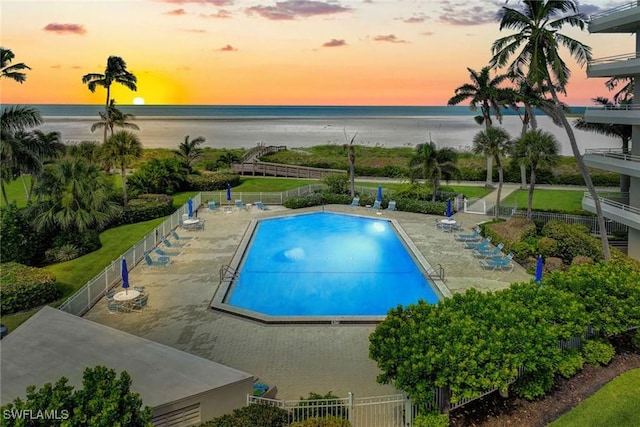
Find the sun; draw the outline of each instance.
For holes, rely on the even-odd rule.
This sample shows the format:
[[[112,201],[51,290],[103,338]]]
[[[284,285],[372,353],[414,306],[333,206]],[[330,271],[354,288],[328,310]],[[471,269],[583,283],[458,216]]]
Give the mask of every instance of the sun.
[[[140,97],[135,97],[133,100],[133,104],[136,105],[144,105],[145,103],[145,102],[144,98]]]

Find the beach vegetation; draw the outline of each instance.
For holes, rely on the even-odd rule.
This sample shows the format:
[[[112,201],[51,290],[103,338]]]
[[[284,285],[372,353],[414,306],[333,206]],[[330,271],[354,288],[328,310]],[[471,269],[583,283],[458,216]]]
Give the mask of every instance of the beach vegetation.
[[[489,127],[484,130],[476,134],[473,139],[473,149],[474,153],[493,157],[498,173],[498,189],[496,195],[496,203],[494,211],[494,218],[498,220],[500,212],[500,200],[504,177],[502,158],[511,152],[512,145],[510,136],[502,127]]]
[[[18,207],[16,203],[12,202],[11,204],[0,209],[0,251],[3,263],[13,261],[27,265],[38,265],[44,259],[46,250],[49,246],[53,233],[47,232],[37,232],[35,228],[30,220],[31,218],[26,209]]]
[[[135,119],[135,115],[124,113],[115,106],[115,100],[111,99],[108,107],[109,113],[108,115],[103,112],[98,113],[101,119],[101,120],[92,124],[91,129],[92,134],[95,130],[107,127],[111,136],[114,136],[114,128],[117,127],[124,129],[139,130],[138,125],[129,121]]]
[[[126,208],[128,202],[127,187],[127,168],[133,159],[141,158],[142,154],[142,145],[137,135],[126,130],[122,130],[109,137],[102,148],[102,155],[106,158],[110,159],[119,166],[121,173],[121,181],[123,200],[123,206]]]
[[[137,91],[137,77],[127,70],[126,62],[120,57],[116,56],[108,56],[107,63],[103,73],[91,73],[87,74],[82,77],[82,83],[87,85],[88,88],[93,94],[98,86],[105,88],[106,92],[106,97],[104,115],[105,124],[111,123],[109,106],[111,102],[110,93],[112,83],[118,83],[133,91]],[[107,142],[107,134],[108,126],[104,126],[104,135],[103,142]]]
[[[0,270],[0,289],[2,293],[2,298],[0,301],[1,310],[3,314],[9,314],[33,308],[54,301],[60,297],[61,293],[55,284],[55,279],[54,275],[47,271],[40,268],[26,266],[13,262],[5,262]]]
[[[357,133],[355,133],[349,140],[345,130],[345,138],[348,142],[343,145],[343,149],[347,152],[347,156],[349,167],[350,191],[351,197],[355,197],[355,172],[356,152],[355,148],[354,143]]]
[[[136,198],[131,200],[129,204],[123,210],[121,219],[116,223],[123,224],[130,224],[150,220],[161,217],[165,217],[172,214],[175,210],[173,206],[173,197],[163,194],[141,194]]]
[[[101,164],[101,145],[94,141],[80,141],[82,142],[67,144],[65,152],[66,156],[74,158],[80,158],[91,164]]]
[[[557,162],[559,149],[559,144],[553,135],[547,132],[536,130],[532,130],[523,134],[514,144],[512,153],[514,158],[530,170],[529,187],[527,202],[527,216],[531,219],[533,202],[533,198],[538,170],[544,168],[552,168]]]
[[[147,427],[152,426],[152,408],[143,405],[142,399],[139,394],[131,391],[132,379],[126,371],[122,371],[119,376],[115,370],[102,366],[97,366],[93,368],[85,368],[82,381],[82,387],[75,390],[66,377],[62,377],[53,384],[47,382],[39,390],[33,384],[26,389],[26,399],[17,398],[0,408],[5,414],[9,411],[33,411],[34,415],[39,412],[53,414],[63,419],[62,425],[77,426],[81,425],[102,426],[112,426],[117,419],[117,425],[124,425],[132,427]],[[14,427],[24,425],[21,417],[6,417],[3,421],[3,425]],[[34,416],[30,424],[38,426],[52,425],[51,420],[46,417],[38,418]]]
[[[175,193],[186,189],[188,180],[188,171],[183,163],[175,157],[171,158],[153,158],[144,163],[139,167],[128,178],[129,188],[133,196],[140,194],[166,194],[171,195]]]
[[[328,187],[328,191],[335,194],[349,194],[350,190],[349,185],[349,177],[343,174],[329,174],[323,179],[323,183]]]
[[[184,140],[174,152],[178,159],[180,159],[189,172],[189,173],[193,173],[193,167],[197,160],[203,155],[204,151],[201,146],[206,140],[206,138],[199,136],[192,139],[187,135]]]
[[[558,97],[558,92],[565,93],[570,74],[570,70],[560,54],[560,47],[565,47],[579,66],[584,66],[592,57],[590,47],[560,32],[562,28],[567,26],[585,30],[585,15],[579,12],[577,3],[573,0],[523,0],[518,10],[504,5],[501,10],[500,30],[508,29],[517,31],[507,36],[500,38],[493,43],[491,65],[499,68],[508,67],[509,73],[524,77],[538,87],[547,87],[554,102],[556,113],[568,136],[574,157],[590,194],[594,202],[600,230],[606,230],[600,200],[583,159],[572,127],[565,115],[563,107]],[[602,248],[605,260],[611,258],[606,233],[601,233]]]
[[[241,184],[240,175],[229,172],[228,173],[222,172],[213,172],[211,173],[205,173],[198,175],[189,175],[187,179],[187,185],[190,190],[197,191],[208,191],[225,190],[228,184],[235,187]]]
[[[460,172],[456,165],[457,155],[456,151],[447,147],[438,149],[435,143],[431,142],[423,144],[419,144],[416,148],[414,156],[410,160],[409,165],[411,172],[410,178],[414,183],[419,179],[423,179],[431,186],[432,202],[436,202],[436,195],[439,189],[442,180],[449,181],[459,176]]]
[[[4,78],[9,79],[21,84],[26,80],[26,74],[22,70],[30,70],[30,67],[23,63],[18,63],[11,65],[16,56],[11,49],[7,49],[3,47],[0,47],[0,78]]]
[[[253,427],[281,427],[289,424],[289,414],[285,409],[271,405],[254,403],[234,410],[231,414],[226,414],[203,423],[200,427],[230,427],[234,426]]]

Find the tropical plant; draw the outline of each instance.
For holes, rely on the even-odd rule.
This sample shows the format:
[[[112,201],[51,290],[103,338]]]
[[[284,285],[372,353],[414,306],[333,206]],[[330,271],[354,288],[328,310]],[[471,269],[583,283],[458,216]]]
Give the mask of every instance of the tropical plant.
[[[558,162],[560,147],[555,137],[550,133],[538,130],[532,130],[525,133],[515,142],[513,150],[513,158],[530,169],[530,174],[527,207],[527,217],[531,220],[533,197],[538,169],[552,167]]]
[[[480,107],[481,115],[473,117],[478,124],[485,124],[485,129],[491,127],[493,123],[491,118],[492,112],[499,123],[502,123],[502,115],[501,108],[509,104],[514,97],[513,89],[498,87],[503,83],[514,77],[511,73],[501,74],[497,75],[493,78],[490,77],[491,67],[488,66],[481,69],[479,73],[471,68],[467,68],[470,74],[471,83],[467,83],[455,89],[455,96],[448,100],[448,105],[456,105],[468,99],[470,100],[470,107],[471,111],[476,111]],[[486,182],[487,186],[492,186],[492,156],[487,156],[487,173]]]
[[[613,77],[605,82],[605,86],[610,90],[614,90],[620,83],[624,83],[622,88],[615,93],[613,99],[615,103],[622,103],[627,102],[631,103],[634,97],[634,92],[635,82],[633,77]]]
[[[33,385],[28,387],[26,401],[18,398],[2,407],[2,411],[29,411],[55,414],[65,419],[61,425],[78,426],[82,425],[101,426],[119,425],[133,427],[152,427],[152,408],[142,406],[143,402],[139,394],[130,391],[132,380],[127,371],[121,371],[119,378],[115,370],[102,366],[97,366],[93,368],[86,368],[83,373],[82,388],[74,390],[73,386],[68,385],[68,379],[64,377],[60,378],[55,384],[48,383],[38,390]],[[28,425],[39,426],[51,426],[51,420],[47,417],[38,418],[33,415]],[[3,419],[3,425],[10,426],[17,426],[24,425],[21,417]]]
[[[82,77],[82,83],[87,85],[89,90],[93,93],[98,85],[106,89],[106,96],[104,116],[105,123],[110,123],[110,115],[109,106],[111,101],[110,96],[111,84],[117,83],[122,85],[133,91],[137,91],[137,80],[136,76],[128,71],[125,61],[121,58],[116,56],[109,56],[107,60],[107,64],[103,74],[95,73],[91,73],[87,74]],[[108,126],[104,126],[104,136],[103,141],[106,142],[107,138],[107,132]]]
[[[30,133],[35,145],[36,155],[40,162],[43,166],[61,157],[66,152],[66,147],[63,142],[62,144],[60,132],[53,132],[45,133],[38,128]],[[42,168],[38,168],[26,172],[31,174],[31,182],[29,188],[27,189],[24,177],[24,174],[22,174],[23,183],[27,197],[27,202],[30,202],[33,192],[33,188],[42,171]]]
[[[42,198],[41,202],[31,208],[31,215],[35,227],[40,230],[60,229],[64,231],[70,231],[83,232],[87,230],[102,227],[111,221],[120,211],[117,204],[112,199],[115,190],[111,181],[105,175],[98,166],[92,165],[81,159],[63,159],[46,167],[34,189],[35,194]]]
[[[21,63],[10,65],[16,55],[11,50],[0,46],[0,78],[7,78],[15,81],[19,83],[23,83],[26,79],[26,74],[21,71],[23,70],[30,70],[31,68],[25,64]]]
[[[30,133],[24,130],[39,125],[43,122],[39,112],[36,108],[21,106],[3,108],[0,118],[0,184],[4,200],[7,205],[8,201],[5,185],[17,178],[21,172],[40,168],[41,164],[38,154],[37,142]]]
[[[409,165],[411,172],[411,179],[413,183],[418,178],[426,179],[433,191],[432,196],[432,201],[436,202],[436,195],[439,188],[441,180],[448,181],[458,176],[460,172],[456,165],[457,153],[452,149],[447,147],[439,149],[432,140],[428,143],[418,144],[414,155],[410,160]]]
[[[83,141],[78,144],[71,144],[66,147],[66,155],[73,158],[79,158],[83,159],[89,163],[94,164],[99,164],[101,156],[101,146],[97,142],[91,141]]]
[[[240,159],[240,157],[236,154],[232,152],[226,152],[222,153],[216,162],[218,167],[224,167],[228,168],[232,166],[233,163],[237,163]]]
[[[493,57],[490,64],[500,67],[508,66],[509,71],[516,75],[523,76],[539,87],[546,86],[555,104],[555,110],[568,136],[572,150],[580,171],[595,205],[600,230],[606,230],[600,201],[577,144],[574,132],[563,111],[557,92],[566,93],[566,88],[570,75],[570,70],[560,54],[560,47],[565,46],[578,65],[583,66],[591,59],[591,48],[559,31],[565,26],[576,27],[583,30],[585,26],[585,15],[578,12],[577,2],[570,0],[522,0],[520,9],[503,6],[501,10],[500,30],[513,29],[516,33],[500,38],[494,42],[492,47]],[[600,235],[605,259],[610,258],[607,236],[604,232]]]
[[[114,135],[114,127],[117,127],[127,129],[139,130],[139,127],[134,123],[127,122],[136,118],[134,115],[125,113],[115,107],[115,100],[111,99],[108,107],[109,111],[108,115],[104,112],[100,112],[98,113],[101,119],[100,121],[92,124],[91,128],[91,132],[93,132],[97,129],[101,128],[108,127],[111,135]]]
[[[511,152],[511,143],[510,136],[504,128],[494,127],[489,127],[474,136],[473,143],[473,152],[476,154],[482,154],[488,157],[490,156],[494,159],[498,172],[499,179],[494,216],[495,220],[499,218],[501,193],[504,179],[504,172],[501,158],[505,156]]]
[[[612,123],[597,123],[584,121],[584,118],[577,118],[573,123],[575,128],[580,130],[592,132],[607,136],[621,139],[622,143],[622,150],[623,154],[629,154],[629,143],[632,138],[632,125]],[[592,99],[597,104],[605,108],[614,109],[622,107],[632,105],[632,100],[617,100],[611,101],[604,97],[597,97]],[[620,192],[624,193],[628,193],[630,188],[630,176],[621,173],[620,178]]]
[[[153,158],[143,164],[128,178],[128,182],[131,192],[135,194],[142,194],[146,193],[155,194],[172,194],[183,189],[187,182],[188,172],[182,163],[176,158],[169,158],[161,159]]]
[[[357,133],[354,134],[350,139],[348,138],[345,129],[344,133],[345,139],[349,142],[343,145],[343,150],[347,151],[347,156],[349,164],[350,188],[350,193],[351,197],[355,197],[355,168],[356,156],[354,143]]]
[[[123,130],[112,135],[106,142],[103,147],[102,152],[103,156],[113,160],[120,167],[122,180],[123,198],[123,206],[127,207],[127,188],[126,169],[132,160],[138,159],[142,157],[142,146],[137,135],[127,131]]]
[[[203,137],[199,136],[191,140],[189,139],[189,135],[186,135],[184,141],[179,146],[178,150],[174,150],[174,152],[179,159],[183,161],[189,172],[193,172],[193,166],[197,159],[201,157],[204,151],[200,146],[202,144],[207,140]]]

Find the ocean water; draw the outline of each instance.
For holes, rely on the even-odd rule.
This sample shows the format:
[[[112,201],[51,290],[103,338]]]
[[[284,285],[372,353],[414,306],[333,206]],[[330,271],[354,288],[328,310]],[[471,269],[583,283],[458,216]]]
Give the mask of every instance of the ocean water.
[[[324,144],[343,144],[356,135],[355,143],[361,145],[392,147],[411,146],[433,140],[438,146],[467,150],[471,148],[474,134],[484,129],[472,119],[477,113],[470,111],[468,106],[226,106],[122,105],[117,107],[124,112],[135,116],[134,122],[140,127],[138,133],[144,148],[164,148],[175,149],[188,134],[191,138],[201,136],[206,139],[204,146],[223,148],[251,148],[258,144],[273,145],[284,145],[290,148],[301,148]],[[34,105],[42,114],[45,123],[39,128],[45,132],[59,131],[66,143],[102,140],[102,131],[91,132],[89,127],[99,119],[98,112],[103,110],[103,105]],[[595,148],[618,148],[621,144],[618,140],[587,132],[574,130],[581,150]],[[559,141],[562,155],[573,155],[564,129],[555,126],[546,116],[539,115],[539,127],[553,134]],[[520,118],[508,109],[504,114],[502,126],[515,138],[521,133]],[[585,107],[575,107],[571,112],[582,113]]]

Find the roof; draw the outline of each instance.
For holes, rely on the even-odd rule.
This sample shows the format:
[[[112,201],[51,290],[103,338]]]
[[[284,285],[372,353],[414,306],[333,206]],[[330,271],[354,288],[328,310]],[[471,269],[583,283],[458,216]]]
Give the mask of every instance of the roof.
[[[77,390],[82,384],[82,375],[85,368],[103,365],[114,369],[119,373],[125,369],[132,378],[131,390],[140,394],[144,405],[155,407],[251,378],[251,375],[206,359],[69,314],[50,307],[44,307],[27,321],[3,339],[0,346],[0,371],[2,382],[0,404],[4,405],[18,397],[25,398],[27,385],[35,385],[38,389],[46,383],[54,383],[64,375]]]

